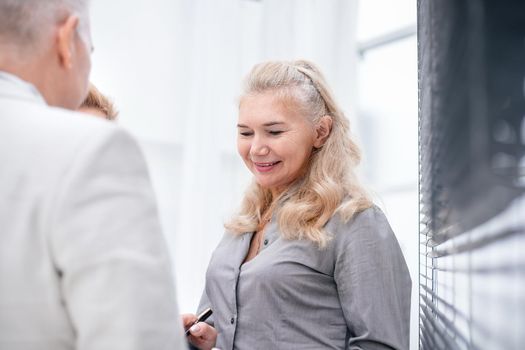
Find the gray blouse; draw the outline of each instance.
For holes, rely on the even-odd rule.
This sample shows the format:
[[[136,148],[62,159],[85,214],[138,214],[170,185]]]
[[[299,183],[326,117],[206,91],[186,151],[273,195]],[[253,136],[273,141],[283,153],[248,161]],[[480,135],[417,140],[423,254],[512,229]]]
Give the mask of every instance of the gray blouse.
[[[364,211],[344,224],[336,214],[326,225],[326,230],[334,236],[325,249],[320,249],[311,242],[304,240],[286,240],[281,238],[276,221],[272,220],[267,226],[261,250],[255,258],[243,264],[249,248],[252,232],[237,237],[227,233],[212,255],[206,276],[206,284],[198,312],[210,306],[215,314],[207,321],[218,330],[217,347],[222,350],[287,349],[409,349],[410,304],[411,282],[408,270],[398,243],[383,213],[378,208],[374,207]]]

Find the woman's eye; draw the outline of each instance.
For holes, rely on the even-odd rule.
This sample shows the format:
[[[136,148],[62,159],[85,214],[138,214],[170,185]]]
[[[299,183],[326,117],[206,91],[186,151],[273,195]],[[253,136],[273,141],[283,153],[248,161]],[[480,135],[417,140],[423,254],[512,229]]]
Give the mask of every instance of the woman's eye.
[[[269,131],[269,134],[274,135],[278,135],[282,133],[284,131]]]
[[[246,137],[246,136],[250,136],[254,133],[250,132],[240,132],[239,134]]]

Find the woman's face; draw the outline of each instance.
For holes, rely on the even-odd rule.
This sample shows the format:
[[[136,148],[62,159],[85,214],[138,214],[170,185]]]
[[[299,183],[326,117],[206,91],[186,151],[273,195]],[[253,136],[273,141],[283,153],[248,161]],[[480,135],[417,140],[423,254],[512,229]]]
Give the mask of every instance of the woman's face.
[[[313,124],[297,111],[294,103],[285,104],[271,92],[267,92],[245,97],[242,99],[239,109],[237,147],[239,153],[249,170],[253,173],[258,184],[265,188],[269,189],[276,195],[301,176],[311,155],[316,137],[316,132]]]

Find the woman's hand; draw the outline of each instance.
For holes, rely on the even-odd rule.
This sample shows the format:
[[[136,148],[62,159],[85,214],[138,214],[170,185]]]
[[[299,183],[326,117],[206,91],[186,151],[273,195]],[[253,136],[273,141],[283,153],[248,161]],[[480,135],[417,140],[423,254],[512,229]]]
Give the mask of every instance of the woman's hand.
[[[197,316],[193,314],[182,314],[182,321],[185,331],[191,326],[190,331],[190,336],[189,334],[188,339],[192,345],[197,347],[202,350],[211,350],[215,346],[217,335],[217,331],[213,327],[208,324],[204,322],[200,322],[195,325],[190,326],[197,320]]]

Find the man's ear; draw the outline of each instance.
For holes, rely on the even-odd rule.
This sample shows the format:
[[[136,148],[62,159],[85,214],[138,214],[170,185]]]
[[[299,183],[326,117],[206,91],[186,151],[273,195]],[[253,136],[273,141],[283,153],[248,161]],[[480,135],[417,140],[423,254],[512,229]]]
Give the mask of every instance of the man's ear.
[[[80,19],[76,16],[70,15],[58,28],[57,44],[59,60],[62,65],[67,69],[71,69],[73,65],[72,55],[74,54],[75,46],[76,30]]]
[[[332,126],[333,121],[331,116],[327,115],[324,115],[326,116],[321,117],[317,123],[316,128],[316,133],[314,143],[314,147],[317,148],[321,148],[325,143],[330,134]]]

